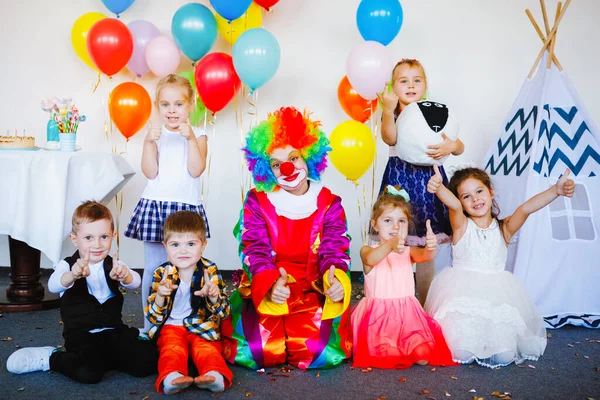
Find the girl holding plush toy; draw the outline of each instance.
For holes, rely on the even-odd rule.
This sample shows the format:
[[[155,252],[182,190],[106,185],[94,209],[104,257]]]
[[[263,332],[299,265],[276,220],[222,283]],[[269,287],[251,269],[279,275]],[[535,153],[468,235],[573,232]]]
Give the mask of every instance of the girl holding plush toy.
[[[414,228],[407,238],[407,246],[425,246],[426,220],[430,220],[433,231],[436,235],[439,243],[450,242],[451,229],[446,206],[434,196],[427,193],[426,188],[428,181],[434,174],[433,165],[439,165],[444,185],[449,184],[441,163],[450,155],[460,155],[464,150],[464,144],[456,137],[457,124],[452,115],[444,104],[428,101],[421,101],[426,96],[427,82],[423,66],[417,59],[403,59],[393,68],[391,80],[386,93],[382,93],[379,98],[383,105],[382,134],[383,141],[390,146],[390,156],[383,177],[380,192],[389,185],[405,188],[410,196],[415,219]],[[434,274],[435,260],[417,264],[416,274],[418,299],[423,306]]]

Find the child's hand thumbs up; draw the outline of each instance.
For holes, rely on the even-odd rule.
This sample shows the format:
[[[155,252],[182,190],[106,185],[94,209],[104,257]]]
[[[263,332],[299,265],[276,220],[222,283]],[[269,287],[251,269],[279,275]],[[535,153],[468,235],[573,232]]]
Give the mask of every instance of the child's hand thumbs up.
[[[437,246],[437,238],[431,227],[431,223],[429,219],[427,220],[426,221],[426,246],[428,250],[432,251],[436,250]]]
[[[155,123],[153,124],[151,120],[148,124],[148,130],[145,139],[145,141],[152,143],[155,142],[160,139],[162,132],[162,126],[159,124]]]
[[[278,304],[284,304],[290,296],[291,292],[287,284],[287,273],[284,268],[279,268],[280,277],[275,283],[272,289],[271,294],[271,300]]]
[[[573,197],[575,190],[575,185],[573,180],[567,178],[570,174],[569,168],[567,168],[564,173],[559,179],[556,184],[557,190],[558,195],[569,197]]]
[[[192,128],[190,122],[189,117],[188,117],[185,123],[179,125],[179,131],[181,136],[188,140],[195,138],[195,136]]]
[[[344,289],[342,285],[339,281],[335,276],[335,272],[336,268],[332,265],[327,273],[328,273],[328,280],[331,285],[328,290],[325,291],[324,294],[330,297],[331,301],[336,302],[341,301],[344,297]]]
[[[433,194],[437,193],[437,192],[443,181],[442,176],[437,165],[433,165],[433,168],[435,173],[431,177],[427,185],[427,190],[428,192]]]

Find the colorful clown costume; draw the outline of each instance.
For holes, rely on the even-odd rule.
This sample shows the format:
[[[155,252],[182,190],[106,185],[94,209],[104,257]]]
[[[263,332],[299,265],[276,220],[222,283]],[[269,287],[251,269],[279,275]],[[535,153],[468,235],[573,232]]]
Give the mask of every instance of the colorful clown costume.
[[[224,355],[227,360],[254,369],[288,363],[303,369],[335,367],[350,356],[352,344],[349,326],[349,306],[351,291],[349,276],[349,242],[345,214],[340,198],[319,183],[312,181],[307,192],[299,197],[282,189],[266,193],[253,189],[247,195],[235,232],[240,244],[239,248],[244,270],[240,287],[231,296],[231,316],[222,323],[222,332],[224,339]],[[286,303],[278,304],[270,300],[270,290],[280,276],[279,267],[286,270],[291,294]],[[345,289],[343,301],[335,303],[322,293],[330,287],[328,272],[331,266],[335,266],[335,276]]]

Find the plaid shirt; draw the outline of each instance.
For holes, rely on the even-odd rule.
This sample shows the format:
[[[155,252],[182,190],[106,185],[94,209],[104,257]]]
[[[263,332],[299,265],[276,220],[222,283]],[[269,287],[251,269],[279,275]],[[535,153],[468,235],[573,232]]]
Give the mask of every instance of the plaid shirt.
[[[199,335],[207,341],[215,341],[220,340],[220,321],[228,316],[230,312],[230,302],[224,291],[225,287],[222,277],[216,265],[209,260],[202,258],[198,263],[190,284],[190,300],[192,307],[191,315],[183,319],[183,325],[191,332]],[[164,307],[158,306],[155,301],[159,285],[167,266],[172,266],[171,262],[166,262],[155,270],[153,277],[147,306],[144,311],[147,318],[153,325],[147,334],[152,338],[157,338],[160,330],[168,318],[173,307],[176,289],[169,296],[164,298]],[[194,292],[201,289],[204,285],[203,269],[207,269],[210,279],[220,288],[220,296],[214,304],[207,298],[195,296]],[[176,267],[170,269],[170,275],[166,278],[172,283],[178,286],[181,282]]]

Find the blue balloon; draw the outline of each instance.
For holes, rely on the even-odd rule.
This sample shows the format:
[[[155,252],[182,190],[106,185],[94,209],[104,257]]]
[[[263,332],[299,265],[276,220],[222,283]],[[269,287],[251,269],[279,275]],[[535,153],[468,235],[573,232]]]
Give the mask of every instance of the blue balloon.
[[[202,58],[212,47],[216,39],[217,33],[217,26],[215,17],[212,13],[206,6],[196,3],[189,3],[179,8],[173,16],[171,30],[175,41],[180,50],[189,58],[194,62]]]
[[[104,4],[110,11],[114,13],[119,17],[119,14],[126,10],[128,8],[133,4],[134,0],[101,0]]]
[[[228,21],[234,20],[240,17],[247,11],[251,4],[253,0],[210,0],[210,3],[218,14]]]
[[[363,38],[367,41],[376,41],[386,46],[396,37],[401,27],[403,20],[403,11],[399,0],[362,0],[358,7],[356,15],[356,20],[359,31]]]
[[[278,69],[280,62],[280,47],[278,42],[274,36],[269,32],[261,28],[256,28],[248,30],[241,35],[233,46],[233,62],[235,70],[242,82],[254,91],[262,86],[272,78]]]

